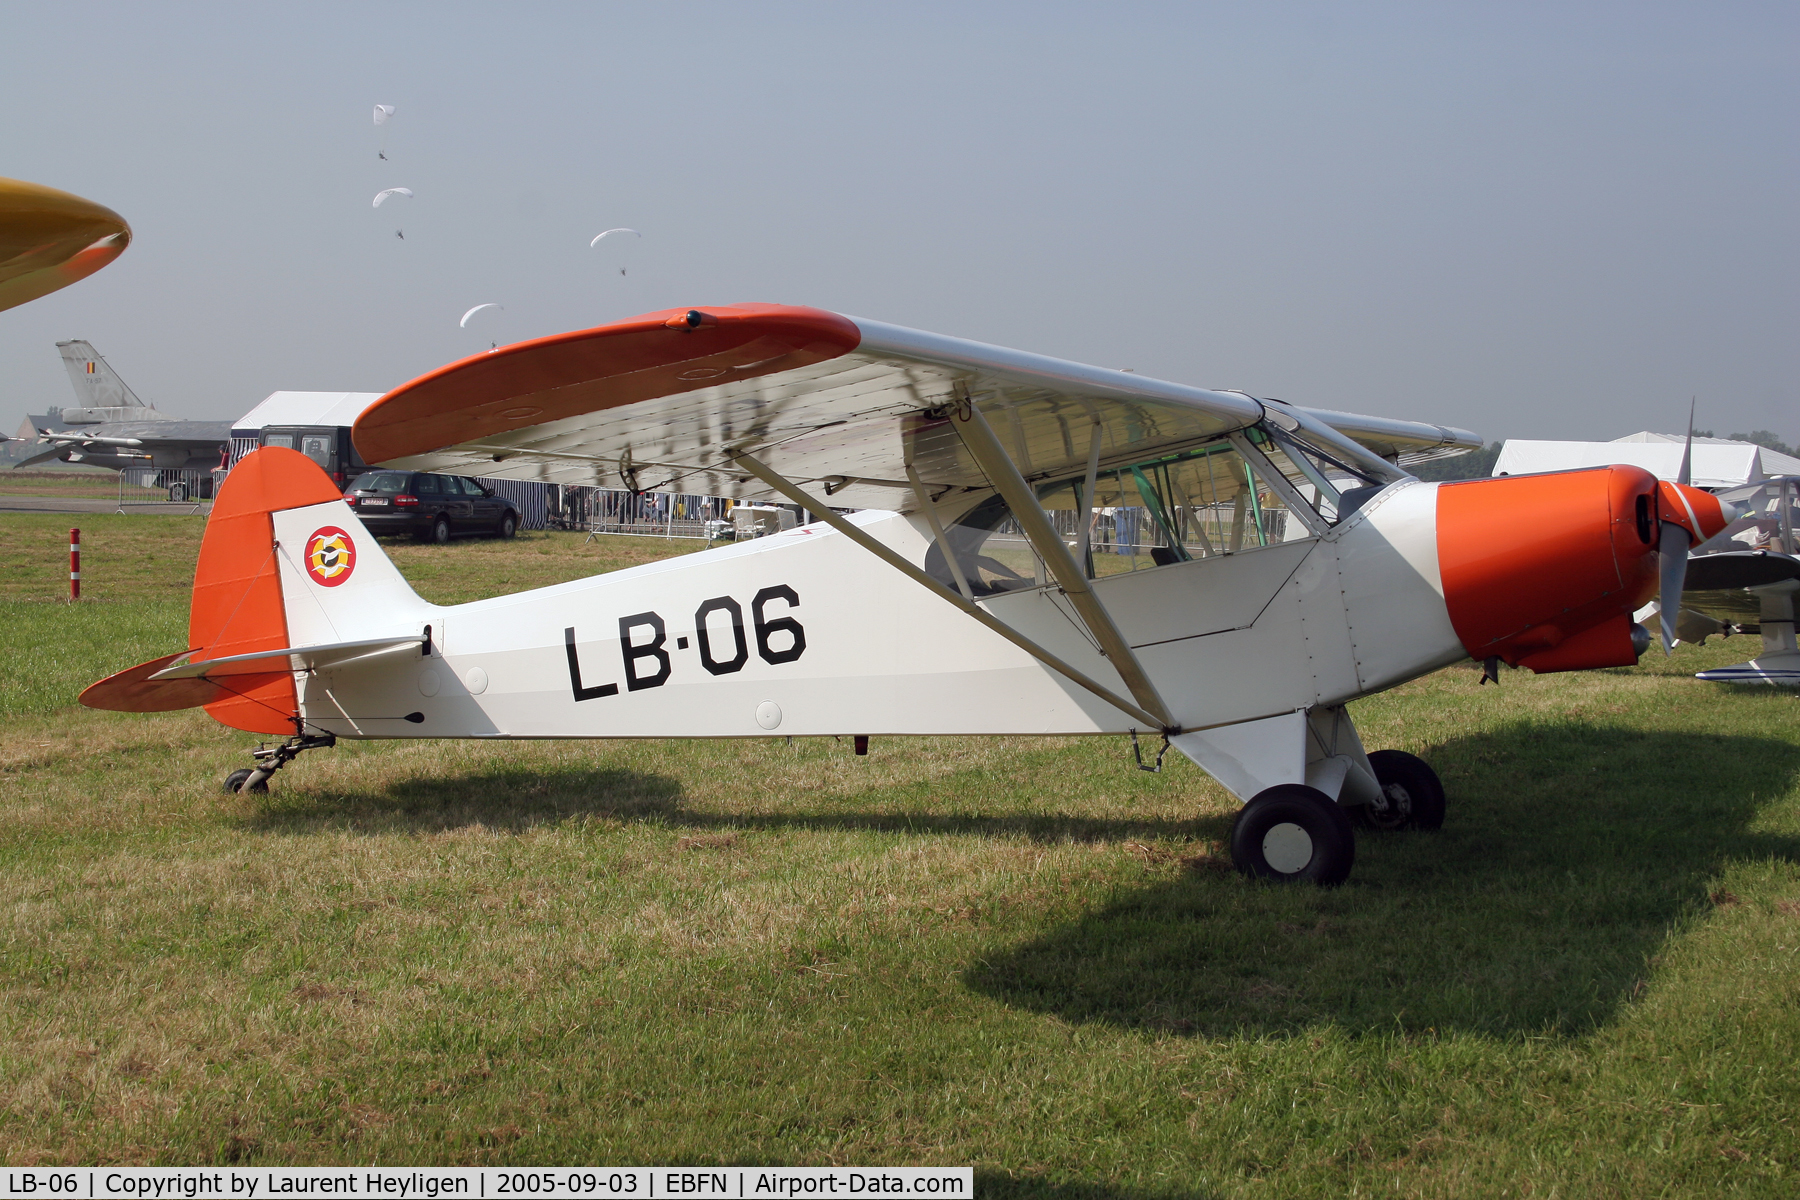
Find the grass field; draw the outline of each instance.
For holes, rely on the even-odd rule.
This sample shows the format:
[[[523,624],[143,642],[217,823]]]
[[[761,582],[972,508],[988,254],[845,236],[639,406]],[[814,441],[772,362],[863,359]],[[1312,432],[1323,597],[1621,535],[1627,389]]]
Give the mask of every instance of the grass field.
[[[835,741],[352,744],[302,758],[265,798],[219,793],[251,739],[191,713],[131,717],[68,707],[91,678],[180,646],[198,519],[83,518],[90,602],[61,605],[67,518],[1,517],[0,834],[0,1156],[8,1162],[974,1163],[981,1194],[1079,1198],[1207,1196],[1791,1196],[1800,1190],[1800,709],[1792,692],[1718,689],[1687,676],[1755,652],[1750,638],[1647,657],[1642,668],[1539,678],[1510,671],[1496,690],[1452,669],[1354,706],[1367,743],[1420,752],[1444,775],[1452,810],[1441,834],[1363,835],[1352,882],[1329,893],[1246,882],[1221,860],[1234,805],[1189,763],[1144,775],[1118,739],[877,739],[867,759]],[[688,548],[685,544],[533,534],[516,542],[388,547],[425,594],[448,601],[547,583]]]
[[[17,470],[0,468],[0,495],[12,495],[69,498],[112,499],[120,494],[119,476],[115,471],[99,469]]]

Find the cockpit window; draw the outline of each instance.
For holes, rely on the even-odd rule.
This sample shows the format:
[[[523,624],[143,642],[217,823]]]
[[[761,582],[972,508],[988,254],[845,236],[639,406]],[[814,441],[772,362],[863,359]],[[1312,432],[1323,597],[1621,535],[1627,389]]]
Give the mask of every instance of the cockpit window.
[[[1097,473],[1091,499],[1084,496],[1086,478],[1065,479],[1040,486],[1037,498],[1072,554],[1092,579],[1212,556],[1243,552],[1309,536],[1334,518],[1343,501],[1331,466],[1322,464],[1298,442],[1281,442],[1257,429],[1246,456],[1232,440],[1222,439],[1188,451],[1122,467],[1110,467]],[[1032,549],[1002,498],[988,497],[944,530],[972,595],[978,598],[1051,583],[1054,579]],[[926,555],[925,570],[950,588],[958,587],[941,543],[934,543]],[[1291,511],[1286,496],[1296,495],[1314,510],[1303,515]],[[1258,472],[1279,472],[1284,486],[1278,487]]]
[[[1310,534],[1304,523],[1291,514],[1280,493],[1263,483],[1234,444],[1223,440],[1183,453],[1097,474],[1088,537],[1094,577],[1261,547]],[[1086,480],[1073,480],[1068,483],[1068,504],[1085,509],[1076,499]]]
[[[931,545],[924,562],[925,571],[954,591],[960,588],[944,550],[947,541],[971,595],[980,598],[1037,586],[1050,581],[1047,571],[1014,519],[1004,499],[994,494],[945,529],[945,540]]]

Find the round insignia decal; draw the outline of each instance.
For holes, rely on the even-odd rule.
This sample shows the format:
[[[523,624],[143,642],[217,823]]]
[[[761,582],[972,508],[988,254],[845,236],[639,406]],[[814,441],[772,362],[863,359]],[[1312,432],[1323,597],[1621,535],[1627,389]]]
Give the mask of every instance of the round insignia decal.
[[[324,527],[314,532],[307,541],[304,553],[305,568],[312,580],[322,586],[333,588],[350,579],[355,563],[355,553],[352,540],[345,530],[334,527]]]

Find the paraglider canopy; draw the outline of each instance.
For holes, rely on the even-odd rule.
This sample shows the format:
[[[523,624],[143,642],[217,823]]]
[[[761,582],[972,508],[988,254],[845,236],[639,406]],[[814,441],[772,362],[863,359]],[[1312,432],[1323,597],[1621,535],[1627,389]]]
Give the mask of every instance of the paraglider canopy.
[[[373,207],[378,208],[391,196],[398,195],[410,198],[415,194],[408,188],[400,187],[396,188],[385,189],[377,193],[373,200]]]
[[[395,106],[384,104],[375,104],[373,114],[373,122],[377,127],[382,125],[395,113]]]
[[[594,237],[590,243],[590,248],[597,247],[601,240],[613,234],[627,234],[641,238],[641,234],[635,230],[621,227],[606,230]]]
[[[503,306],[497,303],[490,303],[477,304],[464,313],[459,323],[459,327],[466,328],[471,318],[478,313],[489,308],[503,311]]]

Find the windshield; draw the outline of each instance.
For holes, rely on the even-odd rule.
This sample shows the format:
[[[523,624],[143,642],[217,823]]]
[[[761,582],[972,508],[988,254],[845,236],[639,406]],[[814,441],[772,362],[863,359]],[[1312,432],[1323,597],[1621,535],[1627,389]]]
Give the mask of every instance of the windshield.
[[[356,478],[350,486],[350,491],[367,492],[386,495],[393,495],[404,491],[410,476],[406,472],[379,471],[363,473]]]

